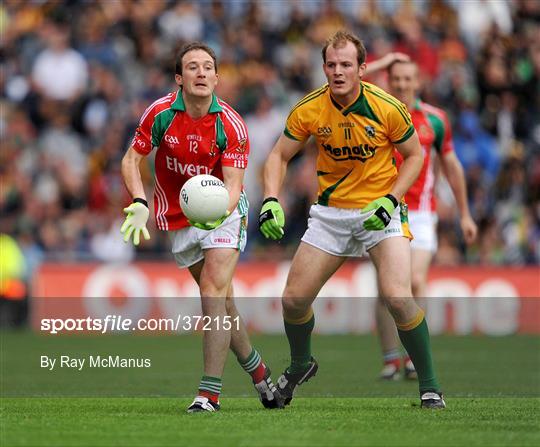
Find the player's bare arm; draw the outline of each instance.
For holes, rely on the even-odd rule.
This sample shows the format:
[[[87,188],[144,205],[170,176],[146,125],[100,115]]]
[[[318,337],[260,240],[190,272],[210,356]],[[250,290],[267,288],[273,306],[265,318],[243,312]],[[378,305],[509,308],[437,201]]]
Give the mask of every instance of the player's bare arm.
[[[441,162],[444,173],[453,192],[460,215],[460,223],[465,242],[469,245],[475,241],[477,233],[477,227],[470,214],[467,199],[467,190],[464,172],[461,164],[454,151],[444,154],[441,158]]]
[[[399,52],[391,52],[382,57],[367,64],[364,76],[368,76],[376,72],[387,69],[389,66],[395,62],[410,62],[410,57],[406,54]]]
[[[286,174],[288,162],[301,150],[305,142],[294,140],[282,134],[274,146],[268,157],[264,167],[264,197],[278,197],[282,185]]]
[[[277,198],[287,171],[287,166],[292,157],[301,149],[304,143],[281,135],[268,157],[264,169],[264,199],[259,218],[259,228],[262,234],[267,238],[278,240],[282,238],[284,234],[285,218],[283,210]]]
[[[243,169],[225,166],[223,166],[222,170],[223,174],[223,178],[225,186],[229,193],[229,205],[227,209],[230,214],[236,207],[240,198],[242,190],[243,181],[245,170]]]
[[[128,242],[132,239],[134,245],[138,245],[140,241],[140,235],[142,232],[144,239],[149,240],[150,236],[146,226],[149,216],[149,210],[140,173],[140,162],[145,157],[130,147],[122,159],[121,170],[123,179],[127,188],[133,199],[133,203],[122,211],[126,214],[126,218],[120,230],[124,237],[124,242]]]
[[[423,154],[416,130],[409,139],[402,143],[396,144],[396,148],[403,158],[403,163],[400,168],[396,181],[390,193],[392,195],[393,195],[399,202],[416,180],[423,166]]]
[[[146,197],[140,172],[140,163],[145,157],[145,156],[136,151],[132,146],[126,152],[122,160],[121,167],[122,176],[127,189],[133,198],[141,198],[146,200]]]

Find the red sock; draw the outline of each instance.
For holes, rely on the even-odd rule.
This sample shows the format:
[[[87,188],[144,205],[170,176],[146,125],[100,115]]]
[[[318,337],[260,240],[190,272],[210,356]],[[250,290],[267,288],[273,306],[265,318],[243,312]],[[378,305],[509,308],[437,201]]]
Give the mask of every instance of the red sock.
[[[266,365],[261,361],[258,367],[253,371],[250,374],[254,383],[258,383],[264,380],[265,375],[266,371]]]
[[[384,364],[387,365],[391,364],[394,365],[398,370],[400,367],[400,359],[398,358],[396,359],[394,359],[386,361],[385,362]]]
[[[411,361],[410,357],[408,356],[404,356],[403,359],[403,364],[404,366],[408,363],[407,362]]]
[[[199,396],[205,397],[207,398],[214,403],[217,404],[219,400],[219,394],[213,393],[203,390],[199,390],[198,393]]]

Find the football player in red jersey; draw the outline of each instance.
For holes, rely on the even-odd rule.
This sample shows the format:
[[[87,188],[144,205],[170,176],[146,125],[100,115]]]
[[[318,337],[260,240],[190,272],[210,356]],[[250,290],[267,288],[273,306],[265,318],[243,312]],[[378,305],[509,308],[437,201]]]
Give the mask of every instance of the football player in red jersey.
[[[268,408],[283,408],[283,401],[270,377],[270,370],[263,362],[259,353],[251,345],[244,325],[238,313],[233,300],[232,278],[240,253],[245,248],[248,210],[248,202],[243,189],[243,178],[249,155],[249,142],[245,123],[236,111],[213,93],[218,81],[216,56],[211,48],[199,41],[184,46],[177,55],[175,80],[180,89],[157,100],[146,109],[136,130],[133,140],[122,161],[122,174],[127,188],[134,200],[124,211],[127,215],[121,230],[125,240],[138,245],[141,233],[146,240],[150,238],[146,225],[149,215],[149,210],[139,168],[141,161],[155,149],[155,171],[154,212],[158,229],[168,232],[172,246],[172,252],[179,267],[187,267],[200,289],[203,316],[211,322],[203,334],[204,373],[198,388],[198,393],[187,412],[215,411],[220,408],[219,399],[222,383],[222,376],[229,346],[236,355],[241,366],[250,374],[264,406]],[[223,180],[230,196],[230,202],[226,214],[216,221],[203,224],[191,224],[183,214],[179,202],[179,194],[184,182],[197,174],[211,174]]]
[[[400,53],[393,53],[373,63],[370,71],[387,68],[389,92],[406,105],[411,115],[413,124],[418,134],[424,153],[424,165],[417,180],[408,191],[405,197],[409,212],[409,225],[414,238],[411,243],[412,292],[419,302],[425,297],[428,272],[432,257],[437,248],[436,226],[437,220],[434,190],[435,182],[433,167],[432,150],[436,154],[453,193],[460,216],[460,224],[464,239],[467,244],[473,243],[476,238],[477,228],[472,218],[468,207],[466,182],[461,164],[453,149],[451,128],[445,111],[419,100],[417,94],[420,87],[418,68],[416,64]],[[380,377],[392,381],[400,377],[400,364],[403,360],[404,378],[416,379],[416,372],[413,364],[408,356],[401,358],[395,324],[381,299],[376,306],[376,320],[383,354],[384,366]],[[402,159],[396,150],[396,160],[399,168]]]

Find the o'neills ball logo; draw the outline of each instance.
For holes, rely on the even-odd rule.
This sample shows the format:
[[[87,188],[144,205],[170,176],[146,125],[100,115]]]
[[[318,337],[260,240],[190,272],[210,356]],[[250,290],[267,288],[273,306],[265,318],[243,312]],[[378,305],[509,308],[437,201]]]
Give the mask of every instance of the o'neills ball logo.
[[[187,193],[184,189],[182,189],[180,195],[181,193],[181,197],[185,204],[188,204],[189,198],[188,194]]]
[[[208,180],[204,179],[206,180],[201,180],[201,185],[202,187],[213,186],[219,186],[223,187],[225,186],[223,182],[219,180]]]

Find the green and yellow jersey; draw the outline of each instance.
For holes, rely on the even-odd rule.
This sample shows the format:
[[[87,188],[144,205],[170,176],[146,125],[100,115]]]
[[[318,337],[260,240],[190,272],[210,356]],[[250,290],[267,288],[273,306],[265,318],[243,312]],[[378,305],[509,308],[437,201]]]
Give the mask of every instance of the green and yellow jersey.
[[[404,142],[413,135],[415,131],[408,111],[405,105],[383,90],[369,83],[361,82],[360,94],[354,101],[344,108],[332,98],[328,84],[303,97],[292,110],[286,122],[285,135],[293,140],[304,141],[311,135],[315,137],[318,149],[317,170],[319,185],[318,204],[342,208],[362,208],[372,201],[390,192],[397,177],[397,171],[394,158],[394,145]]]

